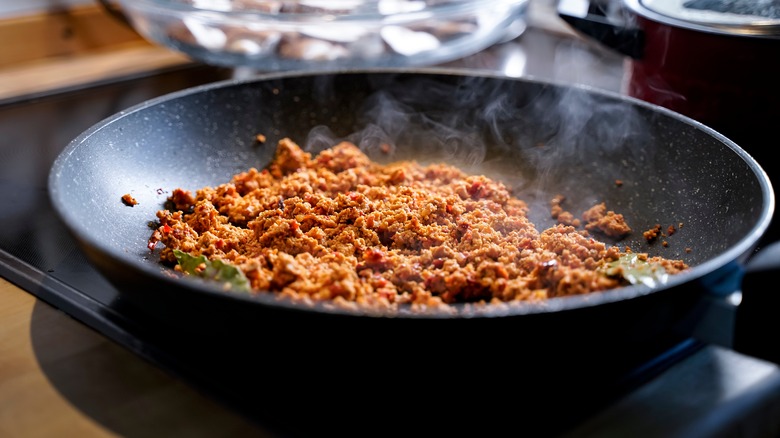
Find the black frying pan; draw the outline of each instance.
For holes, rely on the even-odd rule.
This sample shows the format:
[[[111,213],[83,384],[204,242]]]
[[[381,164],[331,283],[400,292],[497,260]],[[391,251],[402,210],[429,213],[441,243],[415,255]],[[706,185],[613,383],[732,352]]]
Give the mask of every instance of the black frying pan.
[[[354,377],[411,369],[450,370],[449,377],[468,374],[455,364],[479,357],[484,375],[505,376],[533,372],[558,378],[575,370],[618,372],[620,366],[641,360],[691,336],[708,337],[708,305],[763,278],[742,271],[769,224],[775,203],[770,182],[758,164],[738,146],[712,129],[658,106],[597,90],[536,81],[439,70],[374,71],[269,75],[250,80],[222,82],[179,92],[135,106],[95,125],[67,146],[52,167],[48,188],[55,208],[92,263],[122,292],[117,306],[129,306],[200,340],[215,336],[218,345],[233,339],[243,352],[260,348],[286,369],[328,363]],[[694,268],[655,288],[639,285],[601,293],[478,311],[462,309],[458,314],[416,314],[374,315],[281,303],[268,296],[253,298],[226,293],[211,284],[190,278],[175,278],[147,248],[149,225],[173,188],[191,189],[223,183],[233,174],[253,166],[261,168],[271,159],[277,139],[288,136],[313,153],[341,139],[351,139],[377,161],[389,161],[377,148],[384,141],[396,147],[390,159],[442,160],[501,179],[532,205],[531,216],[540,229],[550,225],[549,200],[557,193],[566,194],[570,211],[582,211],[600,200],[625,216],[636,232],[620,244],[653,254],[685,259]],[[668,246],[647,243],[640,232],[656,224],[684,226],[667,240]],[[777,248],[766,248],[767,275],[776,270]],[[140,202],[129,208],[120,200],[128,192]],[[264,145],[254,141],[258,132],[268,137]]]

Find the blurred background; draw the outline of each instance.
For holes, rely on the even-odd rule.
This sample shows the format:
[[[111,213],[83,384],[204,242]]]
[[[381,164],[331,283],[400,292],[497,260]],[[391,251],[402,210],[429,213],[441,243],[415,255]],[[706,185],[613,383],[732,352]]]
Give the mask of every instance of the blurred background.
[[[79,86],[129,75],[192,63],[193,58],[145,38],[123,19],[120,2],[89,0],[33,0],[22,2],[7,0],[0,0],[0,37],[13,43],[0,46],[0,100],[26,94]],[[562,33],[573,32],[558,16],[555,9],[556,0],[529,0],[522,3],[521,19],[511,27],[504,22],[497,24],[508,27],[499,42],[507,42],[523,33],[528,22],[533,21],[535,27]],[[450,44],[452,54],[437,60],[442,62],[458,58],[460,53],[467,54],[484,41],[497,39],[486,29],[472,47],[465,47],[473,42],[465,37]],[[409,59],[419,65],[419,59],[396,57],[383,62],[387,65],[397,65]],[[483,3],[492,14],[496,9],[491,4],[502,5],[516,2],[498,1]],[[483,66],[472,61],[469,66]],[[444,53],[443,49],[429,52]]]

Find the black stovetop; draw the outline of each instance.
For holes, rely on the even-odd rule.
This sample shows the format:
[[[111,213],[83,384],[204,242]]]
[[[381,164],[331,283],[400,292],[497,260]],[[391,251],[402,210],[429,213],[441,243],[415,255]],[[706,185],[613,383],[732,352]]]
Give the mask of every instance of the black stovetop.
[[[167,326],[163,333],[146,317],[122,306],[116,290],[88,262],[51,209],[46,186],[49,168],[60,151],[74,138],[94,123],[144,100],[187,87],[229,78],[237,72],[197,64],[41,96],[29,96],[0,103],[0,211],[0,275],[149,361],[165,369],[256,422],[277,431],[280,436],[307,434],[321,428],[292,426],[296,419],[264,416],[232,379],[224,378],[230,367],[216,368],[202,364],[203,348]],[[780,370],[774,365],[690,339],[670,345],[666,352],[632,365],[627,372],[609,381],[593,381],[571,389],[566,399],[549,408],[557,421],[545,421],[545,432],[575,436],[629,435],[634,436],[713,436],[717,435],[766,436],[768,432],[780,433]],[[551,52],[578,50],[575,44],[562,45],[558,39],[529,30],[521,38],[471,58],[455,66],[494,68],[501,55],[510,62],[512,53],[523,53],[525,64],[502,64],[506,71],[561,80],[560,71],[551,62]],[[620,63],[616,57],[603,64],[605,54],[593,55],[600,59],[591,73],[592,85],[609,87],[619,83]],[[519,423],[517,431],[528,430]]]

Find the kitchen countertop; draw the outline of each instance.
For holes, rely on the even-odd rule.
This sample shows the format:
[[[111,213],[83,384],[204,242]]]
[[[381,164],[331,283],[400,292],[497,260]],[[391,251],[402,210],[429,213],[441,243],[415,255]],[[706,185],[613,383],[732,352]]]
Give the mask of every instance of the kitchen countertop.
[[[142,436],[233,437],[270,436],[253,424],[152,365],[71,317],[0,277],[0,400],[0,436],[12,438],[68,436],[81,437]]]
[[[27,291],[0,277],[0,432],[3,437],[69,436],[90,437],[129,436],[271,436],[275,435],[119,345],[53,306],[35,297],[35,291]],[[759,361],[719,347],[708,346],[666,372],[664,383],[650,382],[571,431],[570,436],[603,436],[610,433],[636,437],[673,436],[697,437],[722,436],[776,436],[780,431],[780,371],[776,365]],[[498,70],[508,75],[540,77],[562,82],[574,82],[615,91],[622,88],[622,60],[615,55],[591,46],[574,36],[558,38],[565,31],[548,22],[530,28],[517,39],[493,47],[479,54],[451,63],[446,67]],[[736,414],[727,418],[714,413],[715,404]],[[162,66],[150,64],[146,73],[153,73]],[[692,390],[700,390],[697,398],[686,397]],[[779,419],[767,424],[766,418]],[[134,71],[126,74],[144,74]]]

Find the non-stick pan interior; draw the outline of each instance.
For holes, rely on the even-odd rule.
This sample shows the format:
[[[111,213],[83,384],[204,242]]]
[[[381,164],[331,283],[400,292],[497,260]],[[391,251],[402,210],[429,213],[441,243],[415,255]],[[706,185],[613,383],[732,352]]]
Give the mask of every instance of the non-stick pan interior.
[[[313,154],[345,138],[356,143],[372,158],[384,162],[412,158],[424,162],[442,161],[501,179],[531,205],[531,216],[540,230],[551,225],[550,201],[557,193],[566,197],[563,207],[577,215],[599,202],[625,216],[634,233],[618,244],[639,251],[682,259],[695,266],[717,257],[747,238],[769,216],[765,183],[756,164],[733,144],[710,129],[668,111],[616,95],[536,81],[456,74],[411,72],[365,72],[301,75],[292,74],[221,83],[173,94],[130,109],[99,124],[72,142],[54,164],[50,184],[52,199],[63,219],[95,257],[105,254],[129,264],[164,271],[146,245],[156,213],[174,188],[194,189],[226,182],[232,174],[269,163],[279,139],[287,136]],[[650,244],[641,233],[657,224],[676,231]],[[130,208],[120,200],[127,193],[139,202]],[[265,135],[265,142],[257,141],[257,134]]]

